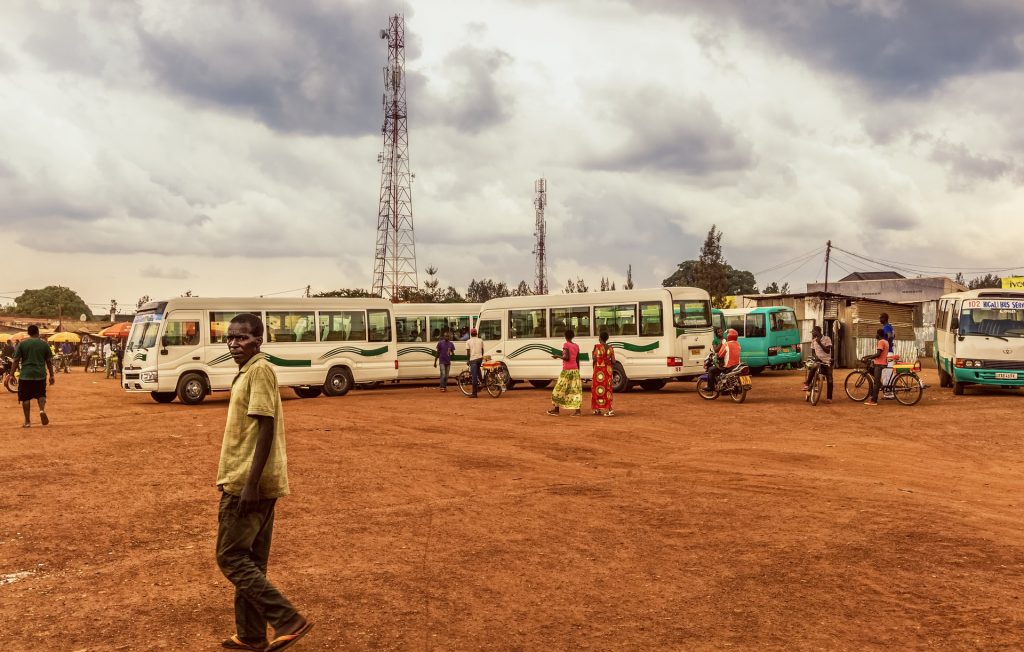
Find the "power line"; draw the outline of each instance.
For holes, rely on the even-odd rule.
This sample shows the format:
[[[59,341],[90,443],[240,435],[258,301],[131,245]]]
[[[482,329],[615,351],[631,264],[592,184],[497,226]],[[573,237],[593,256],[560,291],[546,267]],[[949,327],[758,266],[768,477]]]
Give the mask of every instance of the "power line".
[[[293,292],[305,292],[308,286],[301,286],[303,287],[293,289],[275,292],[265,293],[258,295],[261,297],[272,296],[290,293]]]
[[[873,265],[884,271],[892,270],[908,272],[913,274],[928,275],[940,274],[944,272],[957,272],[974,274],[1003,272],[1024,268],[1024,265],[1001,267],[980,267],[974,268],[922,265],[889,260],[887,259],[871,257],[846,250],[837,246],[832,247],[857,259]]]
[[[760,271],[754,273],[755,277],[780,268],[796,262],[808,256],[813,256],[821,253],[825,250],[822,246],[809,252],[806,252],[788,260],[782,262]]]

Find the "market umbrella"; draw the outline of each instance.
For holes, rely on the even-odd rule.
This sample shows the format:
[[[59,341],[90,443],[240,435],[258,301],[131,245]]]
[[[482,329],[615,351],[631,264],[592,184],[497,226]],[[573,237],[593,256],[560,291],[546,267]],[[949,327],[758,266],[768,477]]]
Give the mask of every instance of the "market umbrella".
[[[65,342],[78,343],[82,340],[76,333],[65,331],[54,334],[48,338],[48,342],[56,342],[61,343]]]
[[[116,337],[119,338],[127,338],[131,329],[132,323],[130,322],[119,322],[100,331],[99,336],[106,338]]]
[[[6,337],[16,343],[28,338],[29,336],[26,330],[12,335],[9,335]]]

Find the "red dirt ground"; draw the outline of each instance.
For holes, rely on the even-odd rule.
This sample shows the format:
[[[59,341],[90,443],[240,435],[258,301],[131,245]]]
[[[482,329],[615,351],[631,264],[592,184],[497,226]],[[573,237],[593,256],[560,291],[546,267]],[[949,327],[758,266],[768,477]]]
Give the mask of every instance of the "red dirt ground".
[[[517,388],[499,399],[466,400],[460,393],[406,384],[352,392],[347,397],[300,400],[284,389],[292,496],[280,501],[270,575],[317,627],[295,650],[391,650],[742,649],[746,650],[1017,649],[1024,647],[1024,449],[1021,438],[1022,394],[998,390],[955,397],[925,371],[930,386],[918,407],[854,405],[838,392],[834,405],[804,405],[795,372],[756,377],[747,404],[700,400],[691,384],[674,384],[659,392],[636,391],[616,396],[617,418],[546,417],[547,391]],[[231,587],[214,565],[217,495],[214,484],[227,395],[217,394],[201,406],[160,405],[77,368],[51,389],[51,425],[23,430],[15,395],[0,396],[7,426],[0,427],[0,575],[31,573],[0,586],[0,641],[4,650],[214,650],[233,629]]]

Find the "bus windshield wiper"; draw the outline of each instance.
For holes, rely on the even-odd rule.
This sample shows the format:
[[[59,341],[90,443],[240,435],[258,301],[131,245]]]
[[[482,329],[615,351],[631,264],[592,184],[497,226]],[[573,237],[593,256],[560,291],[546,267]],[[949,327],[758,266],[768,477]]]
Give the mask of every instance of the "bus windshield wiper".
[[[1000,339],[1004,341],[1009,342],[1007,338],[999,335],[982,333],[969,332],[962,335],[973,335],[987,337],[992,337]]]

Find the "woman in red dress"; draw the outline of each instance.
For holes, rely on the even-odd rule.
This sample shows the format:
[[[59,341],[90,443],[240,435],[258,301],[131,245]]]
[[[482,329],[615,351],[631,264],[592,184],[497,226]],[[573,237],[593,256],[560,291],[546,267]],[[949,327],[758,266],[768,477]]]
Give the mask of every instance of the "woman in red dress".
[[[607,344],[608,336],[607,331],[602,331],[592,353],[593,373],[591,384],[592,406],[594,415],[614,416],[612,405],[613,394],[612,389],[612,382],[615,358],[613,348]]]

